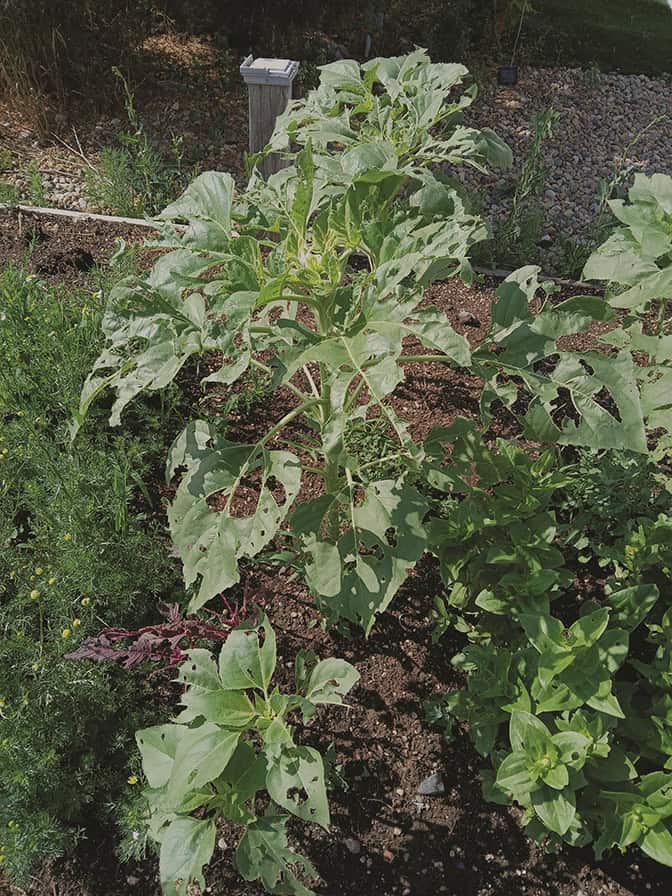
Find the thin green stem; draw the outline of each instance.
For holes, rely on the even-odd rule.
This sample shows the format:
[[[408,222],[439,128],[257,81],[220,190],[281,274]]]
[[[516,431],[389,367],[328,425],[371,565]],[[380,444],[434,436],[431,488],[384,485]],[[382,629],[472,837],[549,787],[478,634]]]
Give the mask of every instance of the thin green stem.
[[[439,363],[454,363],[453,359],[446,355],[402,355],[398,357],[398,363],[438,362]]]
[[[258,445],[263,447],[269,441],[284,427],[297,417],[304,413],[312,407],[323,403],[324,399],[308,399],[291,411],[286,414],[281,420],[272,427],[260,441]]]
[[[308,395],[290,382],[287,382],[283,384],[298,397],[302,402],[308,400]],[[251,357],[250,361],[251,365],[272,377],[273,371],[269,366]]]

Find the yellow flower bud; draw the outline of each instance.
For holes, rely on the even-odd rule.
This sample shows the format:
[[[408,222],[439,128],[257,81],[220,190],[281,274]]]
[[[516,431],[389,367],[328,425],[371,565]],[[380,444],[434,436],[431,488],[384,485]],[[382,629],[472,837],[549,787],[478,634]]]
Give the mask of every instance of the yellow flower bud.
[[[51,587],[52,586],[56,583],[56,579],[55,577],[51,577],[50,579],[49,577],[48,583]]]
[[[70,532],[66,532],[63,537],[65,541],[71,541],[72,537],[71,533]]]
[[[86,596],[81,599],[81,602],[82,606],[89,606],[91,602],[91,601],[90,597]]]
[[[132,785],[136,785],[138,782],[138,777],[134,775],[130,775],[127,780],[128,784]]]
[[[30,593],[31,600],[32,599],[37,600],[41,596],[41,592],[37,589],[33,589]]]
[[[72,633],[70,628],[64,628],[62,632],[62,637],[63,639],[67,639],[70,637]]]
[[[80,626],[81,624],[81,620],[78,618],[74,618],[72,624],[73,628],[76,628]]]
[[[43,574],[43,570],[42,567],[37,566],[35,570],[35,574],[39,576]]]

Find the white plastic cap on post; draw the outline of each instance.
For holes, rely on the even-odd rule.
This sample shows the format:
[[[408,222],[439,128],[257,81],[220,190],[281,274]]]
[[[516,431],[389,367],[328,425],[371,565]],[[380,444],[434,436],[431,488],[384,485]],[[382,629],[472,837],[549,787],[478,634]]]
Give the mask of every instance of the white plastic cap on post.
[[[258,84],[282,87],[291,85],[299,69],[299,62],[286,59],[259,58],[255,60],[251,54],[244,61],[240,68],[240,72],[246,84]]]

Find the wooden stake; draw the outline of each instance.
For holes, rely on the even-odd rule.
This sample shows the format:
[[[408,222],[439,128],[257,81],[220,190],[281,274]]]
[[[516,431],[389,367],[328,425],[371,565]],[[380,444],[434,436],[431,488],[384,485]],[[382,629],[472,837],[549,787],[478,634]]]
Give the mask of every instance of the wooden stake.
[[[299,67],[299,63],[291,60],[262,58],[254,60],[249,55],[239,69],[248,87],[249,105],[249,147],[251,153],[259,152],[267,145],[273,132],[276,118],[284,112],[292,96],[292,83]],[[266,177],[289,165],[280,155],[273,153],[266,157],[260,168]]]

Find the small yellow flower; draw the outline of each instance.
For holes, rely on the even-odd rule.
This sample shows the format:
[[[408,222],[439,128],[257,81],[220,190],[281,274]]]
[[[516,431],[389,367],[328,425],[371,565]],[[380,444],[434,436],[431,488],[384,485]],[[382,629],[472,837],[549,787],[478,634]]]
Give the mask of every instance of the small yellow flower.
[[[42,575],[44,570],[43,569],[43,568],[38,566],[35,570],[35,574],[38,576]]]
[[[0,698],[0,708],[3,708],[6,704],[5,700]]]
[[[15,822],[12,820],[11,820],[7,822],[7,827],[10,828],[10,829],[15,827]]]
[[[49,577],[48,583],[51,587],[52,586],[56,583],[56,579],[55,577],[51,577],[50,579]]]
[[[13,579],[15,578],[16,574],[16,570],[11,570],[10,573],[10,578]]]
[[[72,622],[72,627],[75,628],[79,627],[81,624],[81,620],[78,618],[74,618]]]
[[[30,595],[31,599],[36,600],[41,596],[41,592],[37,589],[33,589],[30,593]]]
[[[23,410],[18,410],[17,412],[17,416],[20,417],[26,416],[25,415],[25,411]]]
[[[72,633],[70,628],[64,628],[62,631],[62,638],[64,639],[68,639],[71,635]]]
[[[71,533],[70,532],[66,532],[63,537],[65,541],[71,541],[72,537]]]
[[[138,782],[138,777],[134,775],[130,775],[127,780],[128,784],[132,785],[136,785]]]
[[[35,575],[31,575],[29,578],[29,579],[31,582],[35,580]]]
[[[31,667],[32,671],[36,672],[39,670],[40,666],[40,664],[36,662],[34,663],[33,663]]]
[[[90,597],[86,596],[88,597],[83,597],[81,601],[82,606],[89,606],[91,602],[91,601]]]

